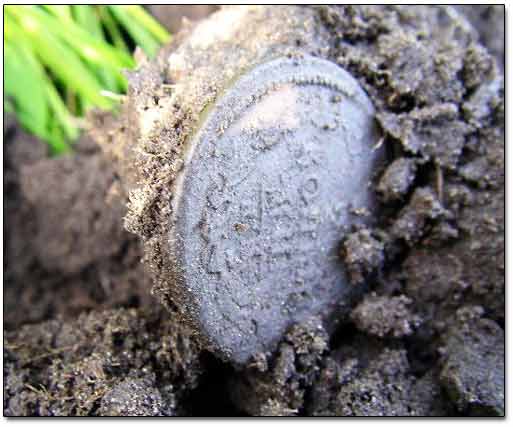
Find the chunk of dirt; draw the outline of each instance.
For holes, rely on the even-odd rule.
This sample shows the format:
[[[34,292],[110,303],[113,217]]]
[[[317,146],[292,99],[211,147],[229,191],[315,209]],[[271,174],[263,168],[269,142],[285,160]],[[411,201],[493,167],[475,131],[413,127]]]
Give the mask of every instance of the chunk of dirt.
[[[415,179],[416,168],[417,169],[415,160],[410,158],[399,158],[392,162],[387,168],[380,180],[376,190],[378,192],[384,203],[388,203],[403,199],[407,193]]]
[[[504,331],[492,320],[481,318],[483,311],[482,307],[466,307],[460,309],[456,314],[457,319],[444,338],[444,360],[440,378],[441,382],[458,411],[474,416],[505,416],[505,340]]]
[[[127,378],[113,386],[111,390],[104,395],[101,401],[101,406],[99,411],[99,415],[104,416],[170,416],[174,415],[174,403],[165,405],[158,389],[153,387],[153,381],[147,378],[137,379]],[[172,393],[169,398],[174,401]]]
[[[312,416],[440,416],[447,415],[443,402],[442,392],[431,372],[418,379],[409,373],[409,365],[406,351],[401,348],[391,348],[364,344],[360,347],[348,349],[343,347],[325,359],[324,365],[311,393],[312,399],[307,413]]]
[[[479,34],[479,40],[494,56],[497,60],[500,66],[503,67],[505,62],[505,51],[504,47],[505,39],[505,5],[459,5],[455,7],[464,14]]]
[[[147,310],[121,309],[80,315],[75,321],[54,320],[36,325],[24,326],[15,332],[7,333],[4,349],[5,374],[4,403],[4,414],[8,416],[121,415],[180,415],[181,400],[196,387],[203,368],[199,355],[199,349],[190,331],[172,320],[168,315],[159,310]]]
[[[412,246],[420,240],[429,230],[428,228],[431,223],[438,219],[446,217],[450,214],[444,208],[437,196],[431,188],[423,187],[415,190],[407,205],[402,209],[390,228],[390,234],[392,238],[399,239],[405,242],[407,245]]]
[[[420,317],[413,314],[409,308],[413,302],[412,300],[403,295],[395,297],[380,297],[375,294],[371,293],[352,311],[351,317],[358,329],[381,338],[386,336],[398,338],[411,335],[421,322]]]
[[[328,333],[324,330],[321,319],[314,317],[303,323],[294,326],[288,331],[272,359],[271,365],[267,366],[266,355],[260,354],[250,363],[245,372],[232,379],[230,387],[233,401],[240,409],[254,416],[294,416],[301,415],[301,411],[304,405],[307,392],[317,374],[319,364],[328,347]]]
[[[342,254],[349,276],[351,283],[355,285],[363,283],[368,276],[383,265],[384,261],[384,244],[380,241],[372,236],[368,229],[363,229],[349,234],[343,243]]]
[[[175,34],[177,33],[190,21],[194,22],[203,19],[217,10],[220,7],[216,5],[147,5],[148,8],[151,13],[162,25],[166,27],[171,34]]]
[[[459,112],[458,105],[454,103],[444,103],[433,106],[414,109],[410,112],[397,114],[389,112],[378,114],[377,118],[385,132],[400,142],[405,151],[418,156],[423,161],[431,159],[445,168],[453,170],[456,166],[465,144],[465,140],[471,129],[466,123],[459,119]]]

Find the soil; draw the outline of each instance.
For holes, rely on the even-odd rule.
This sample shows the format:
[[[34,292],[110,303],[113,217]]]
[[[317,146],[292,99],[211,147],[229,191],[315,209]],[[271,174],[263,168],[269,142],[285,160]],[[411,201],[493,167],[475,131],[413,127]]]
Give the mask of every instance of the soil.
[[[171,34],[174,34],[181,30],[184,21],[197,21],[203,19],[220,8],[216,5],[148,5],[147,8],[159,21],[163,25],[168,29]]]
[[[504,415],[504,330],[505,326],[504,273],[504,74],[500,31],[494,39],[479,23],[476,30],[453,8],[393,6],[285,7],[221,10],[212,23],[237,16],[242,29],[212,46],[191,43],[194,25],[188,25],[154,63],[146,63],[130,77],[130,91],[120,117],[96,116],[91,134],[102,150],[84,137],[73,156],[49,160],[41,144],[9,122],[4,127],[4,255],[4,415],[312,415],[337,416],[389,415],[442,416]],[[356,78],[373,101],[387,158],[374,189],[380,204],[374,224],[341,233],[340,263],[347,269],[352,285],[363,289],[358,299],[351,301],[336,330],[327,330],[322,318],[314,316],[289,327],[273,352],[258,353],[243,367],[221,360],[204,345],[201,335],[176,305],[184,297],[166,281],[171,277],[162,248],[170,213],[169,183],[175,178],[183,144],[204,109],[216,96],[233,72],[250,65],[229,49],[233,42],[257,62],[276,52],[292,52],[300,49],[337,63]],[[498,6],[479,15],[480,19],[503,21],[504,8]],[[167,311],[149,293],[152,286]]]
[[[491,5],[458,5],[456,7],[459,12],[463,13],[478,33],[479,40],[497,60],[500,67],[503,68],[505,63],[504,59],[505,27],[505,15],[503,6]]]
[[[4,215],[4,328],[11,331],[24,324],[38,322],[58,316],[69,319],[84,311],[106,308],[146,306],[154,300],[148,292],[151,283],[140,261],[141,249],[138,240],[124,230],[121,219],[125,211],[123,197],[116,175],[95,144],[86,137],[77,143],[75,154],[48,159],[45,145],[19,128],[10,117],[4,123]]]

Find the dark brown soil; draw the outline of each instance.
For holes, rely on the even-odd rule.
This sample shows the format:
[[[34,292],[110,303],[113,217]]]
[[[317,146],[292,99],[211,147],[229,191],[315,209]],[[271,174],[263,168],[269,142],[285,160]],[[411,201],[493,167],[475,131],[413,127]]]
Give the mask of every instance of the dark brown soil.
[[[478,34],[479,40],[496,58],[500,67],[504,67],[505,39],[505,18],[504,7],[499,5],[457,5],[457,9],[466,16],[469,21],[474,27]]]
[[[149,10],[159,21],[163,25],[173,34],[177,33],[178,31],[182,29],[184,21],[197,21],[206,17],[213,12],[220,8],[216,5],[148,5],[147,7]]]
[[[152,301],[149,291],[151,284],[140,262],[141,254],[139,242],[122,228],[122,217],[125,211],[122,193],[112,168],[92,142],[85,138],[79,141],[75,154],[54,158],[47,158],[45,146],[42,142],[28,135],[8,119],[4,127],[4,196],[5,200],[4,247],[4,328],[10,330],[27,323],[32,323],[60,316],[71,318],[84,311],[114,307],[135,307],[147,305]]]
[[[499,34],[494,38],[477,23],[479,34],[452,9],[429,7],[348,6],[257,10],[247,24],[249,33],[278,14],[317,25],[327,43],[317,53],[343,67],[359,80],[374,103],[388,161],[375,190],[381,204],[375,227],[356,229],[341,237],[341,263],[345,265],[354,285],[365,290],[332,334],[316,316],[289,329],[273,354],[256,354],[248,366],[236,368],[203,349],[194,332],[175,315],[160,309],[149,294],[153,276],[158,292],[165,276],[158,238],[166,232],[169,196],[164,190],[175,171],[161,166],[174,165],[180,145],[194,121],[194,112],[212,99],[222,74],[201,87],[199,74],[175,90],[198,89],[170,102],[169,79],[180,70],[167,71],[166,58],[189,35],[190,27],[180,34],[155,65],[146,65],[131,77],[130,93],[122,117],[97,119],[93,134],[102,146],[103,155],[85,139],[74,157],[47,160],[41,145],[11,124],[4,128],[5,265],[4,294],[4,415],[402,415],[445,416],[504,415],[504,330],[505,326],[504,273],[504,74]],[[121,229],[127,190],[133,190],[125,225],[146,243],[144,253],[151,275],[142,271],[139,241]],[[217,51],[209,49],[202,60],[215,67],[235,59],[226,56],[228,41]],[[479,22],[501,21],[505,9],[498,7],[481,12]],[[149,117],[157,117],[157,124],[142,130]],[[285,31],[282,42],[298,47]],[[127,150],[138,136],[139,152]]]
[[[83,314],[73,321],[54,320],[35,325],[23,326],[5,336],[4,403],[4,415],[179,415],[184,413],[183,400],[197,384],[206,366],[200,359],[200,353],[189,331],[182,329],[162,310],[152,309],[123,309]]]

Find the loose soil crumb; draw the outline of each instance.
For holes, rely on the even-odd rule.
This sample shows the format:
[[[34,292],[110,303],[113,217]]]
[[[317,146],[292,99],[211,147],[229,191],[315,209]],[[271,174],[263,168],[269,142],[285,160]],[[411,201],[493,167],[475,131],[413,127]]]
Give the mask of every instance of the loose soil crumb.
[[[328,335],[324,329],[320,319],[314,317],[302,324],[292,327],[285,337],[272,361],[271,366],[267,367],[267,362],[264,355],[258,356],[256,362],[248,366],[247,370],[232,380],[231,393],[235,403],[240,409],[254,416],[282,416],[299,415],[305,403],[305,396],[317,373],[322,356],[328,347]]]
[[[481,317],[485,311],[480,306],[460,308],[456,314],[456,321],[448,331],[445,337],[442,353],[446,355],[440,377],[441,382],[459,411],[474,416],[504,416],[505,412],[505,380],[504,376],[505,368],[505,341],[504,332],[495,322]]]
[[[379,342],[365,339],[360,336],[353,341],[352,345],[345,345],[325,359],[324,366],[312,391],[312,401],[307,413],[314,416],[431,416],[447,414],[444,407],[443,395],[432,373],[426,373],[422,378],[416,378],[409,373],[409,364],[406,350],[396,345],[392,347],[384,346]]]
[[[348,272],[351,283],[355,285],[362,283],[367,276],[375,270],[381,267],[384,261],[384,244],[372,236],[368,229],[363,229],[348,235],[343,244],[342,255]]]
[[[384,203],[388,203],[403,199],[407,193],[415,179],[417,167],[416,162],[410,158],[398,158],[389,165],[382,176],[376,189],[381,198]]]
[[[505,32],[505,7],[502,5],[457,5],[457,10],[463,13],[474,27],[478,34],[479,40],[494,56],[497,60],[500,67],[504,67],[504,54]]]
[[[102,416],[171,416],[175,415],[174,410],[175,403],[173,394],[169,393],[168,399],[170,402],[164,403],[161,395],[158,389],[154,388],[152,378],[134,379],[129,378],[118,383],[108,392],[102,397],[99,413]]]
[[[430,222],[434,221],[440,218],[450,217],[450,213],[446,211],[432,188],[426,187],[421,187],[416,189],[408,203],[399,213],[397,217],[393,222],[389,230],[392,240],[399,240],[411,247],[417,243],[428,233]]]
[[[4,351],[4,415],[14,415],[183,415],[180,401],[197,386],[198,379],[203,370],[198,347],[190,331],[175,322],[160,310],[149,310],[122,309],[81,315],[74,321],[53,320],[37,325],[24,326],[15,332],[6,333]]]
[[[351,317],[358,329],[381,338],[388,336],[396,338],[407,336],[412,334],[415,328],[419,326],[421,319],[412,313],[408,307],[412,305],[412,300],[402,295],[395,297],[378,296],[372,292],[352,311]]]

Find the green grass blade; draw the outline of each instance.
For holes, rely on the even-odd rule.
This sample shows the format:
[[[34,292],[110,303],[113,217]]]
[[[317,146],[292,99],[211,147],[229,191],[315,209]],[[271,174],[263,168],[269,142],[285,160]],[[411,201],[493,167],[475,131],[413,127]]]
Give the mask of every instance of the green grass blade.
[[[159,48],[159,45],[147,30],[139,26],[133,25],[133,18],[127,11],[124,6],[109,5],[108,7],[112,12],[115,17],[130,35],[149,57],[154,57]]]
[[[5,54],[5,88],[6,94],[13,93],[18,105],[12,107],[22,126],[48,143],[53,154],[69,151],[70,148],[62,137],[56,137],[57,133],[49,131],[51,127],[60,126],[67,138],[72,139],[78,137],[78,130],[73,124],[70,116],[56,90],[32,51],[29,41],[13,19],[12,14],[6,14],[5,22],[8,27],[6,34],[4,50]],[[41,108],[44,103],[44,118],[34,110],[36,107]],[[58,117],[53,117],[56,113]],[[11,68],[19,66],[15,69]]]
[[[151,33],[153,37],[155,37],[158,42],[162,44],[169,42],[171,38],[171,36],[163,26],[148,13],[146,12],[144,8],[138,5],[127,5],[125,6],[119,6],[126,10],[134,19],[137,22],[144,28]]]
[[[49,146],[52,155],[60,155],[71,151],[71,146],[67,142],[62,130],[58,125],[57,121],[52,122],[52,124],[49,130],[49,138],[46,140]]]
[[[28,8],[20,14],[18,10],[17,15],[26,18],[30,18],[38,22],[42,28],[51,28],[53,34],[71,46],[86,60],[97,65],[114,69],[127,68],[132,68],[135,64],[131,56],[119,51],[95,38],[82,28],[73,22],[60,22],[54,17],[43,12],[37,8],[29,6],[17,6],[17,8]]]
[[[68,86],[72,88],[86,100],[91,103],[101,108],[109,109],[112,105],[110,101],[106,100],[100,93],[102,89],[100,84],[74,54],[71,49],[62,44],[54,37],[49,34],[43,35],[37,35],[31,34],[32,40],[37,49],[40,60],[51,70],[54,75],[58,77]]]
[[[106,6],[98,6],[99,14],[103,24],[113,43],[116,48],[129,54],[129,50],[127,45],[116,22],[111,13]]]
[[[56,154],[71,150],[68,142],[78,137],[80,124],[70,109],[78,116],[93,106],[105,109],[113,109],[119,102],[115,95],[105,96],[109,91],[113,94],[126,91],[127,81],[121,70],[134,68],[135,62],[129,48],[130,38],[151,57],[155,55],[161,43],[171,40],[165,29],[139,6],[33,5],[6,5],[4,11],[4,109],[15,113],[21,124],[28,130],[47,141],[52,152]]]
[[[85,29],[95,38],[100,40],[104,40],[104,34],[97,16],[92,6],[84,5],[75,5],[71,6],[74,19],[79,25],[81,27]]]
[[[40,64],[31,61],[31,53],[24,48],[19,44],[15,47],[13,41],[9,41],[4,44],[5,67],[5,93],[13,99],[17,111],[23,112],[24,116],[31,118],[24,122],[24,126],[28,128],[36,134],[43,137],[46,135],[46,131],[49,115],[49,107],[46,101],[44,90],[43,81],[44,75],[38,66]]]
[[[46,82],[45,89],[46,95],[56,120],[60,123],[65,135],[69,140],[73,140],[77,138],[79,134],[78,128],[74,125],[72,116],[64,103],[58,93],[56,89],[51,83],[48,78]]]
[[[98,81],[93,77],[74,52],[51,33],[45,30],[44,22],[39,21],[37,15],[31,15],[27,13],[16,14],[25,35],[30,41],[41,62],[51,70],[53,74],[61,79],[67,86],[71,87],[84,98],[98,107],[107,109],[111,107],[112,103],[100,94],[102,88]]]
[[[67,5],[42,5],[42,7],[55,16],[63,21],[68,21],[68,22],[72,21],[71,6]]]
[[[72,10],[75,21],[83,28],[87,30],[95,38],[105,43],[105,36],[97,15],[95,7],[84,5],[73,5]],[[99,78],[106,88],[111,91],[118,91],[118,86],[116,77],[112,71],[96,64],[90,64],[91,68]]]
[[[4,112],[10,113],[14,113],[15,112],[15,108],[13,104],[9,99],[4,97]]]

